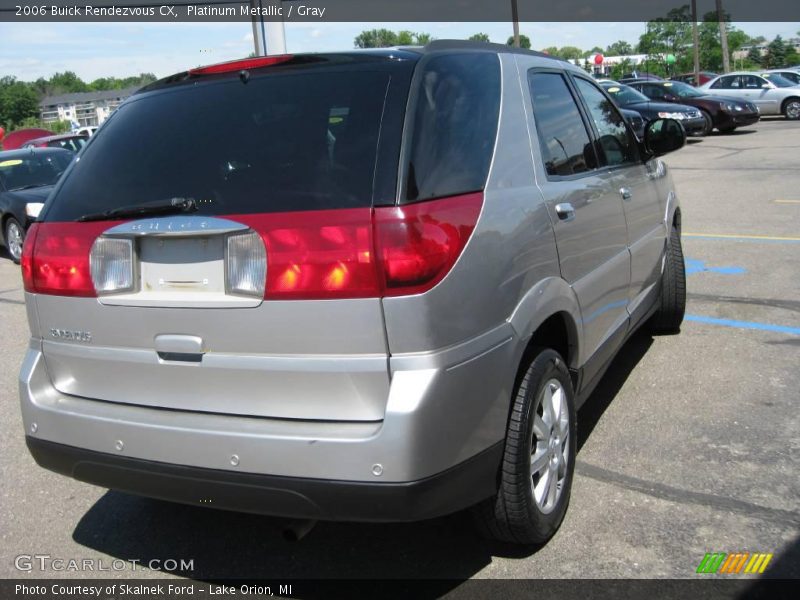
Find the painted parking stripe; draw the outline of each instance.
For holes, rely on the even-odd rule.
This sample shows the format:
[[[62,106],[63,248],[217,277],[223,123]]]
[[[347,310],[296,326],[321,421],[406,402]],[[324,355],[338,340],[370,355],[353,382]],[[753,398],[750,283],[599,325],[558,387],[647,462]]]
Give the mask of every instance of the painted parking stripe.
[[[684,318],[687,321],[744,329],[767,331],[795,335],[800,335],[800,327],[793,327],[754,322],[725,319],[696,315],[686,314]]]
[[[777,204],[796,204],[800,205],[800,200],[792,200],[778,199],[774,201]]]
[[[753,235],[731,234],[716,234],[694,233],[682,233],[683,238],[718,240],[743,241],[752,242],[781,243],[800,243],[800,237],[789,237],[773,236]]]

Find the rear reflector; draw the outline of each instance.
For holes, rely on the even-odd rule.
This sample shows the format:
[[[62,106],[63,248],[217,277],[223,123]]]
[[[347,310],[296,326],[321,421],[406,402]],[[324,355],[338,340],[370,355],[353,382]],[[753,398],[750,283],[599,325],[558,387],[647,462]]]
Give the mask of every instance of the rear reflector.
[[[191,69],[188,71],[189,75],[203,75],[223,73],[251,69],[274,65],[289,61],[294,55],[286,54],[284,55],[276,55],[263,57],[259,57],[237,60]]]
[[[257,233],[252,231],[248,233],[232,235],[227,238],[226,267],[226,293],[253,296],[260,298],[264,296],[267,264],[266,252],[263,241]]]

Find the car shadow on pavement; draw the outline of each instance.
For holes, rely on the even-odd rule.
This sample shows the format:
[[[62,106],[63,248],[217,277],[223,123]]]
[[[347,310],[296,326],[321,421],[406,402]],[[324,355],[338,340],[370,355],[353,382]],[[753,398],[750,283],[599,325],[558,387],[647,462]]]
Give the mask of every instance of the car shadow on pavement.
[[[379,524],[320,522],[299,542],[287,542],[282,534],[287,524],[286,519],[239,513],[170,503],[109,491],[98,500],[81,519],[73,533],[74,542],[116,558],[146,566],[153,560],[192,560],[192,568],[173,570],[177,575],[200,580],[249,579],[441,579],[453,586],[473,576],[491,563],[494,556],[523,559],[536,553],[540,547],[524,547],[488,542],[476,533],[468,512],[416,523]],[[651,336],[639,333],[629,340],[612,363],[601,383],[579,413],[578,448],[582,446],[626,379],[652,343]],[[529,577],[547,576],[533,571]]]
[[[619,392],[626,380],[653,344],[653,337],[647,332],[646,327],[636,332],[625,344],[613,360],[598,385],[580,409],[577,416],[578,425],[577,446],[579,453],[605,411]]]

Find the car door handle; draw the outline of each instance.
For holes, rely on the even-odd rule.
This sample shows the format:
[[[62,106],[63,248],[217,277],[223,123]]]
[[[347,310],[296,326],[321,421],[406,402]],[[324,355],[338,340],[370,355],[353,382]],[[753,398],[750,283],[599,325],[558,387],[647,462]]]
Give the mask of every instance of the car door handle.
[[[555,206],[555,210],[557,214],[559,219],[563,221],[572,221],[575,217],[575,210],[571,203],[560,203]]]
[[[632,194],[629,188],[623,187],[619,190],[620,195],[622,196],[623,200],[630,200],[632,196]]]

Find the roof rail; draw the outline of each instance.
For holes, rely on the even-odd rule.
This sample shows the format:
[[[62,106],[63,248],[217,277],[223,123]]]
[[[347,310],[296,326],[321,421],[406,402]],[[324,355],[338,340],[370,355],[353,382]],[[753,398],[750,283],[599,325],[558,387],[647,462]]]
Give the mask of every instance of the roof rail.
[[[569,62],[564,59],[541,52],[519,48],[502,44],[465,40],[451,39],[443,39],[430,41],[423,49],[425,52],[429,52],[447,50],[485,50],[503,53],[521,54],[565,62]]]

